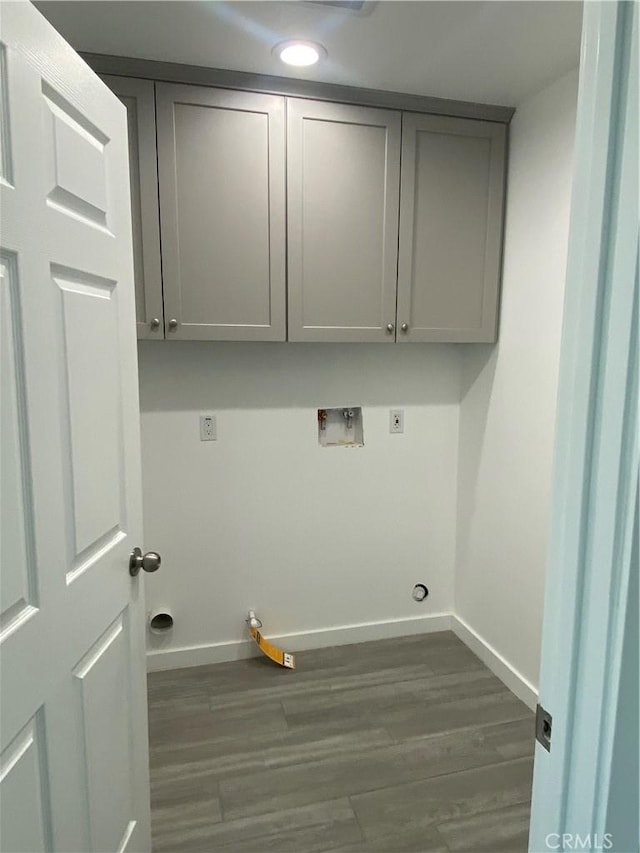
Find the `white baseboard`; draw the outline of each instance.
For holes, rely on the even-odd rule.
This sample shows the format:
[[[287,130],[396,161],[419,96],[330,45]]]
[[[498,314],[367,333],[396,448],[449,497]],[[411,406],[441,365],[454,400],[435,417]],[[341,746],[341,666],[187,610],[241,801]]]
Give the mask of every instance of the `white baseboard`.
[[[346,645],[375,640],[452,630],[464,644],[468,646],[508,688],[530,708],[534,711],[537,703],[537,690],[488,643],[458,616],[445,613],[416,618],[415,617],[334,627],[309,631],[269,636],[274,643],[294,652],[337,645]],[[147,667],[149,672],[220,663],[254,657],[260,654],[253,642],[248,639],[191,647],[150,649],[147,653]]]
[[[346,645],[374,640],[450,630],[452,626],[452,614],[434,614],[417,618],[413,617],[400,619],[335,627],[268,637],[272,642],[294,652],[337,645]],[[189,647],[176,648],[152,649],[147,652],[147,668],[150,672],[225,662],[249,658],[260,654],[252,640],[244,640]]]
[[[451,628],[461,641],[466,644],[504,684],[522,701],[531,709],[535,711],[538,698],[537,689],[526,679],[501,655],[465,622],[459,617],[451,614]]]

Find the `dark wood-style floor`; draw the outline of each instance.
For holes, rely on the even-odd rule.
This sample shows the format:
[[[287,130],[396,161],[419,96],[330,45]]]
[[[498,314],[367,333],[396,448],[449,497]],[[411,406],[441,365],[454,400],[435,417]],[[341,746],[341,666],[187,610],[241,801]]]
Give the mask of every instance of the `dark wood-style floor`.
[[[285,853],[431,851],[526,851],[533,756],[533,715],[451,632],[433,634],[298,653],[296,671],[283,670],[264,658],[151,674],[149,684],[153,851],[227,851],[231,853]]]

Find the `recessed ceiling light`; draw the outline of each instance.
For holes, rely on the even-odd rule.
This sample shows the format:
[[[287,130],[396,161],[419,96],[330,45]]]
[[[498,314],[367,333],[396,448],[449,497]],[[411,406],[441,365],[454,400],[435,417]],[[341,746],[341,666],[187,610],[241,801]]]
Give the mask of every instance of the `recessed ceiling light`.
[[[326,57],[327,53],[323,46],[314,42],[299,40],[290,40],[277,44],[273,49],[273,53],[279,57],[281,61],[289,65],[302,67],[314,65],[322,58]]]

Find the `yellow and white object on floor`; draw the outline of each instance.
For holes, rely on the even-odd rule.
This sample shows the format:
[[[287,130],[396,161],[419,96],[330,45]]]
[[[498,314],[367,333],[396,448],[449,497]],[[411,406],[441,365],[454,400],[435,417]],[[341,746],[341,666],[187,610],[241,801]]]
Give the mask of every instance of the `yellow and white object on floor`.
[[[270,642],[261,634],[259,629],[262,627],[262,623],[256,616],[255,611],[249,611],[247,620],[246,621],[249,627],[249,631],[253,639],[263,653],[265,655],[279,665],[291,669],[295,669],[295,655],[284,651]]]

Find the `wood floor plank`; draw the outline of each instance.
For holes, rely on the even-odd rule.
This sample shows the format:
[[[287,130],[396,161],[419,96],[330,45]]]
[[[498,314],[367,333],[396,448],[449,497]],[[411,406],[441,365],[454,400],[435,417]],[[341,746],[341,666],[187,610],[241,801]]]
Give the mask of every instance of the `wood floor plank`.
[[[233,691],[228,683],[225,690],[218,692],[209,684],[209,702],[212,710],[242,707],[252,704],[270,702],[293,702],[300,699],[302,712],[304,705],[319,707],[326,697],[344,692],[344,702],[350,702],[349,694],[360,689],[381,689],[381,695],[385,689],[391,693],[399,689],[405,691],[411,690],[423,697],[427,690],[438,690],[439,682],[441,691],[466,679],[496,679],[487,669],[476,669],[466,672],[435,676],[430,667],[423,663],[406,665],[388,666],[384,668],[371,668],[364,671],[355,671],[345,664],[336,670],[328,669],[315,672],[313,678],[303,678],[301,671],[296,671],[293,678],[286,681],[278,680],[251,686],[244,685]]]
[[[196,847],[203,837],[209,837],[212,827],[222,821],[222,814],[218,797],[193,799],[178,805],[155,807],[152,812],[152,839],[154,851],[173,851],[187,849],[195,843]]]
[[[150,776],[150,791],[152,812],[171,807],[178,807],[195,802],[209,802],[219,797],[219,780],[217,774],[210,772],[197,772],[190,767],[179,775],[165,774],[164,768],[161,772],[152,770]]]
[[[493,694],[509,695],[503,683],[485,669],[442,675],[434,675],[413,680],[353,687],[347,686],[306,694],[302,693],[283,699],[282,706],[289,726],[296,727],[326,719],[357,718],[381,725],[394,722],[397,716],[412,718],[416,714],[422,718],[426,703],[435,708],[438,703],[449,703],[453,700],[466,700],[467,706],[478,697]]]
[[[350,801],[366,838],[391,838],[401,836],[406,831],[413,833],[420,829],[443,824],[447,821],[514,805],[527,803],[530,798],[533,762],[529,759],[519,759],[514,761],[458,772],[421,781],[352,796]]]
[[[422,739],[413,743],[407,743],[361,751],[355,755],[345,755],[257,772],[248,777],[232,777],[220,780],[220,794],[225,814],[234,817],[263,813],[282,808],[284,803],[301,805],[338,796],[347,796],[397,786],[412,781],[495,763],[502,759],[495,747],[495,740],[482,727]]]
[[[513,721],[532,717],[529,709],[505,688],[499,692],[458,699],[451,701],[440,701],[428,703],[419,703],[376,713],[372,718],[387,729],[395,740],[401,741],[432,734],[466,728],[474,725]]]
[[[338,688],[332,687],[319,693],[308,695],[302,694],[283,699],[282,706],[289,725],[299,719],[303,721],[306,716],[312,716],[322,711],[337,710],[348,716],[362,717],[364,713],[375,707],[393,708],[406,702],[413,704],[419,701],[411,689],[412,682],[400,682],[396,682],[370,685],[355,688],[351,687]]]
[[[510,760],[517,758],[533,757],[535,746],[535,716],[531,713],[521,719],[492,725],[483,729],[488,744],[494,747],[503,759]]]
[[[193,834],[183,842],[178,836],[174,840],[174,850],[202,851],[206,853],[304,853],[320,853],[324,851],[331,851],[362,840],[360,828],[348,800],[344,798],[298,808],[288,808],[265,815],[228,821],[209,826],[208,830]]]
[[[459,851],[471,853],[526,853],[528,846],[530,807],[528,802],[488,812],[482,812],[438,824],[438,830],[452,853]]]
[[[383,837],[364,839],[337,849],[333,853],[451,853],[443,838],[435,827],[430,827],[426,829],[417,829],[413,833],[410,828],[405,827],[401,832],[391,838]]]
[[[357,755],[364,750],[392,744],[392,740],[385,730],[364,728],[358,731],[345,731],[340,727],[330,725],[313,727],[307,729],[263,734],[251,737],[220,741],[203,742],[172,748],[155,749],[151,751],[151,767],[155,779],[167,781],[174,779],[178,781],[185,775],[215,776],[219,779],[250,773],[269,768],[303,763],[313,760],[353,754]]]
[[[521,720],[506,724],[502,728],[500,741],[496,743],[496,749],[506,760],[525,757],[533,757],[535,749],[535,717],[532,713]]]
[[[165,715],[157,717],[151,712],[149,716],[149,736],[152,749],[165,745],[178,746],[227,740],[263,733],[271,733],[287,730],[287,725],[280,702],[264,705],[239,707],[217,710],[213,713],[207,704],[204,710],[189,711],[169,717]]]
[[[394,746],[364,751],[354,759],[352,756],[340,757],[277,768],[271,768],[247,777],[228,778],[221,781],[220,788],[225,815],[235,818],[278,811],[289,806],[300,806],[346,796],[354,792],[366,791],[407,781],[412,777],[401,747]]]

